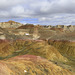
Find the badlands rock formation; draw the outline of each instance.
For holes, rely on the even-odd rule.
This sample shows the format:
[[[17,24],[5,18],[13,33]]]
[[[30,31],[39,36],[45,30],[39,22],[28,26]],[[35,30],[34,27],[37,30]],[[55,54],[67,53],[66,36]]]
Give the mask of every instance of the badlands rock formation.
[[[53,29],[51,28],[55,29],[53,28],[58,29],[56,28],[60,29],[63,29],[63,31],[74,31],[75,30],[75,26],[71,25],[65,26],[67,25],[58,25],[54,26],[48,25],[49,26],[44,26],[44,28],[48,28]]]
[[[20,26],[22,26],[22,24],[11,20],[7,22],[0,22],[0,27],[3,28],[16,28]]]
[[[40,36],[38,30],[38,28],[36,27],[34,27],[33,38],[33,40],[35,40],[39,38]]]
[[[47,26],[36,25],[30,24],[23,25],[19,23],[12,21],[7,21],[9,22],[4,22],[0,23],[0,26],[3,28],[0,28],[0,75],[73,75],[73,74],[75,71],[75,29],[74,29],[75,27],[71,25],[69,26],[62,25],[52,26],[51,25]]]
[[[48,43],[44,41],[38,41],[40,40],[36,41],[29,40],[25,41],[27,40],[17,40],[13,42],[12,41],[4,40],[0,40],[0,55],[1,59],[13,57],[14,56],[27,54],[40,56],[49,60],[56,61],[54,60],[59,61],[67,62],[68,61],[67,58],[63,57],[59,52],[59,51],[52,46],[50,45],[48,45]]]
[[[48,43],[58,49],[60,52],[61,53],[69,57],[75,57],[75,41],[70,41],[64,40],[66,41],[62,40],[48,40]]]

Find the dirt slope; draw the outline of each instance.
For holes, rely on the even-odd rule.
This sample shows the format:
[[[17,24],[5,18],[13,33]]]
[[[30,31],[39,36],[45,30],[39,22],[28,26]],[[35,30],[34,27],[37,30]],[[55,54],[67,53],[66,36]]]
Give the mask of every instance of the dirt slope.
[[[70,71],[66,69],[64,69],[56,65],[49,61],[38,56],[28,55],[23,55],[21,56],[17,56],[13,58],[7,59],[9,60],[4,60],[0,61],[0,75],[72,75],[74,74]]]
[[[11,43],[11,41],[7,42],[9,41],[4,42],[3,41],[1,45],[0,43],[1,48],[0,49],[0,56],[2,60],[2,57],[7,58],[8,58],[19,55],[23,55],[28,54],[33,55],[40,56],[49,60],[53,60],[56,61],[54,60],[59,61],[67,62],[67,58],[63,57],[59,52],[57,49],[50,45],[47,45],[49,44],[45,41],[36,41],[28,40],[30,41],[26,40],[17,40]]]
[[[58,49],[60,52],[61,53],[67,56],[74,57],[75,57],[75,41],[70,41],[58,40],[48,40],[48,43]]]

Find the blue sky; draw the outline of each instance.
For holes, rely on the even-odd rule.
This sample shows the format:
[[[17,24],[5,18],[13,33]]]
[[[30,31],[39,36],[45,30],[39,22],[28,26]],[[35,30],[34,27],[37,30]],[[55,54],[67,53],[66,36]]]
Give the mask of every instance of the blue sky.
[[[42,25],[56,25],[60,24],[58,25],[64,25],[62,24],[67,25],[71,25],[69,24],[75,25],[75,0],[0,0],[0,22],[9,21],[7,20],[12,20],[26,24],[25,23],[41,24]]]

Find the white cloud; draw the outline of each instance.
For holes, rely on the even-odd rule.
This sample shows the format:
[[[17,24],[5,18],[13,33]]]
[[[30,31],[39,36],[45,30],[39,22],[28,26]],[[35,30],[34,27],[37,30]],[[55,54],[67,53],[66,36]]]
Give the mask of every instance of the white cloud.
[[[41,24],[45,23],[46,24],[51,24],[49,23],[53,24],[57,24],[59,23],[63,24],[67,24],[68,21],[69,24],[74,23],[75,23],[74,20],[75,22],[74,16],[75,18],[75,0],[0,0],[0,20],[3,16],[4,18],[7,17],[9,18],[10,16],[11,18],[16,17],[18,18],[23,17],[38,18],[39,23]]]
[[[38,19],[40,20],[38,21],[48,21],[52,20],[52,18],[42,17]]]
[[[24,12],[24,7],[20,6],[15,6],[17,7],[13,7],[11,10],[12,15],[14,12],[14,15],[19,15],[24,13],[25,11]]]

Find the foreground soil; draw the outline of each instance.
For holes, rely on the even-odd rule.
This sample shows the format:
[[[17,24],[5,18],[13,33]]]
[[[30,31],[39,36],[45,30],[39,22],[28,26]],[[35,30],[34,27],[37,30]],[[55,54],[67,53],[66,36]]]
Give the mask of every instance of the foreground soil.
[[[7,60],[4,60],[0,61],[0,75],[72,75],[74,74],[70,71],[61,67],[54,64],[52,62],[40,57],[41,56],[27,55],[21,55],[23,56],[18,56],[11,58]]]

